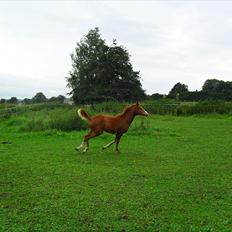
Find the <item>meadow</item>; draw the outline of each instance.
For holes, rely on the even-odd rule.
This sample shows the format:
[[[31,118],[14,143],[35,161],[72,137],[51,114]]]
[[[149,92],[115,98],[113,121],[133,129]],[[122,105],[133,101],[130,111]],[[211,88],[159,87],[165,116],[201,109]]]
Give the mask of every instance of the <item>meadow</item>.
[[[120,154],[116,153],[113,146],[107,150],[101,150],[102,146],[111,141],[113,136],[109,134],[104,134],[90,141],[90,150],[85,154],[74,150],[75,146],[80,144],[86,131],[86,124],[76,118],[76,110],[72,109],[63,111],[59,108],[49,109],[41,109],[15,114],[0,119],[0,182],[1,186],[0,191],[1,210],[0,231],[195,231],[232,231],[232,171],[232,117],[228,115],[194,115],[190,116],[160,115],[154,114],[147,118],[141,118],[137,117],[127,134],[123,136],[120,145]],[[93,113],[95,109],[88,109]],[[69,117],[66,121],[65,113]],[[60,124],[67,125],[60,128]],[[73,127],[69,126],[72,121]]]

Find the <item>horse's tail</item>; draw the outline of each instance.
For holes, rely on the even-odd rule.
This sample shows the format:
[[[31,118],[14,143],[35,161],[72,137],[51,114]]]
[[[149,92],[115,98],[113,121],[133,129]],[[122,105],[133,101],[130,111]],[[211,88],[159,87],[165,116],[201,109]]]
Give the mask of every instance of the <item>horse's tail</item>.
[[[91,121],[91,118],[85,110],[81,108],[81,109],[78,110],[78,114],[81,118],[82,119],[87,121]]]

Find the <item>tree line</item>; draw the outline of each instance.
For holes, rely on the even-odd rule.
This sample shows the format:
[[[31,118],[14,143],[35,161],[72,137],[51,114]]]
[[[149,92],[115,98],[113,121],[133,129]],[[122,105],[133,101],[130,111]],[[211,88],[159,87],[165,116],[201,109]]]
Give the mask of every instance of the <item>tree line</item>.
[[[207,79],[203,85],[201,91],[189,91],[188,86],[179,82],[174,85],[167,95],[165,94],[156,93],[149,95],[144,94],[143,98],[139,100],[152,100],[171,99],[183,101],[197,101],[214,100],[232,101],[232,81],[225,81],[214,79]],[[10,99],[0,99],[0,104],[7,103],[16,104],[20,102],[24,104],[45,103],[64,103],[65,99],[70,103],[72,103],[72,99],[67,99],[64,95],[60,95],[56,97],[47,98],[42,92],[38,92],[32,99],[26,98],[20,100],[15,97],[11,97]],[[130,98],[125,100],[131,100]],[[84,100],[81,102],[84,103]]]
[[[156,99],[167,98],[179,100],[184,101],[196,101],[215,100],[232,101],[232,81],[226,81],[214,79],[209,79],[207,80],[206,80],[202,87],[203,88],[199,91],[190,91],[188,90],[188,86],[179,82],[179,83],[175,84],[166,97],[166,95],[158,94],[153,94],[149,97],[152,99]]]
[[[56,97],[47,98],[42,92],[37,92],[34,97],[30,99],[31,98],[25,98],[22,100],[15,97],[11,97],[10,99],[3,99],[5,98],[0,99],[0,103],[3,104],[3,103],[16,104],[20,103],[27,104],[45,103],[64,103],[65,99],[66,99],[65,96],[61,95],[59,95]]]

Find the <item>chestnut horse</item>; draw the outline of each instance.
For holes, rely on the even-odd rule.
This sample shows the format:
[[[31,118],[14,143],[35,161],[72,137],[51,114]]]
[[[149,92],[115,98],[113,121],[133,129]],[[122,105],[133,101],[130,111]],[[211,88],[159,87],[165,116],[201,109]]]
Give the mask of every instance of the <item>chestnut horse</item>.
[[[137,103],[127,106],[123,111],[123,112],[115,116],[103,115],[97,115],[93,117],[90,117],[84,109],[79,109],[78,112],[79,116],[84,120],[87,120],[89,124],[90,132],[86,135],[84,136],[84,140],[80,146],[75,149],[78,150],[82,148],[83,147],[84,148],[83,152],[85,153],[89,148],[89,139],[98,136],[103,133],[103,131],[116,135],[114,140],[108,144],[104,146],[103,146],[102,150],[107,148],[113,144],[116,143],[116,151],[120,151],[118,149],[118,145],[120,141],[121,136],[125,133],[126,133],[135,116],[138,115],[144,116],[148,116],[148,113],[140,106],[138,102]]]

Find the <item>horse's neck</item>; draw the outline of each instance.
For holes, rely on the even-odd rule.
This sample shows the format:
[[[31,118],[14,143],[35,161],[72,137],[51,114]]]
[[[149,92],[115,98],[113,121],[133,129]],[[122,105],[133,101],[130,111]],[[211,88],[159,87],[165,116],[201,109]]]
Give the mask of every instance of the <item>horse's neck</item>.
[[[135,116],[134,111],[133,113],[133,109],[129,109],[125,112],[124,112],[123,116],[122,114],[123,118],[127,121],[125,122],[128,122],[129,126],[131,124]]]

